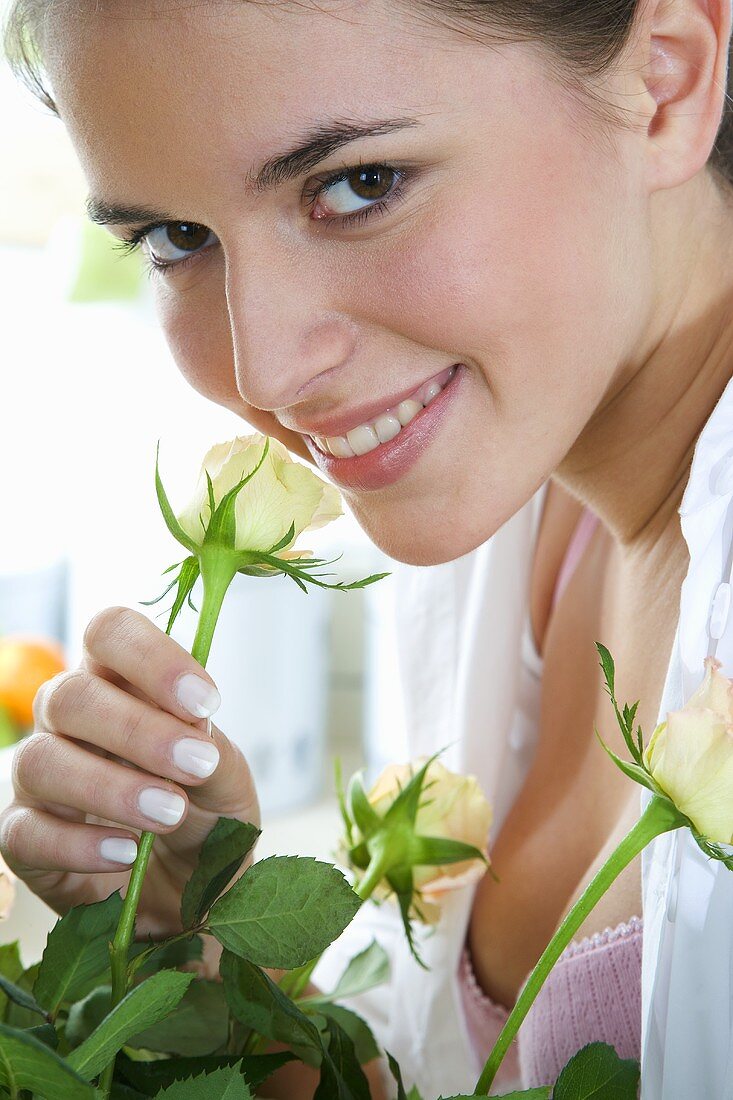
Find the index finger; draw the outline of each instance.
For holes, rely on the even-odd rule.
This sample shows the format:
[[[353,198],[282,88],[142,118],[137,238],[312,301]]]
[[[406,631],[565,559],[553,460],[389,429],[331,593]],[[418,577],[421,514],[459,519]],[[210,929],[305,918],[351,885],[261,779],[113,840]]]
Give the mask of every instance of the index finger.
[[[221,698],[213,680],[201,665],[177,642],[164,633],[143,614],[127,607],[113,606],[100,611],[90,621],[85,630],[83,641],[84,652],[95,664],[126,681],[163,709],[185,720],[209,718],[220,706]]]

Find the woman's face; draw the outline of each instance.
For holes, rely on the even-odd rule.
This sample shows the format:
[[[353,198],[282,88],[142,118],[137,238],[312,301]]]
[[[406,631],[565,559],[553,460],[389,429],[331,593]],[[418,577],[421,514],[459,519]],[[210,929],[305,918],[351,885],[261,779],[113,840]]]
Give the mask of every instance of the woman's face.
[[[564,458],[632,354],[650,309],[649,247],[644,233],[645,197],[627,134],[611,148],[586,107],[556,80],[538,48],[514,43],[495,48],[431,23],[395,0],[323,0],[319,3],[171,3],[163,13],[147,0],[96,12],[91,2],[74,15],[60,11],[53,23],[48,65],[59,108],[81,158],[97,213],[119,238],[158,222],[145,238],[153,260],[171,265],[152,276],[159,315],[179,367],[193,387],[311,459],[341,487],[363,528],[386,552],[404,561],[428,565],[461,556],[485,540],[527,501]],[[321,135],[319,151],[279,166],[270,162]],[[145,207],[151,215],[106,211],[104,207]],[[356,136],[367,125],[384,132]]]

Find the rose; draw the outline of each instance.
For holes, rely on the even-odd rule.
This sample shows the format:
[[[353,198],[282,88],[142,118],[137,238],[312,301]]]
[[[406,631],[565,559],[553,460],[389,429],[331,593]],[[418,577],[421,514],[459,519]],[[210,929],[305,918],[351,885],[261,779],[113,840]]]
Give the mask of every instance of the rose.
[[[416,865],[413,871],[414,886],[422,898],[419,916],[428,923],[436,923],[441,909],[434,903],[448,892],[477,881],[484,874],[488,863],[487,843],[493,813],[475,777],[453,773],[437,760],[432,760],[429,764],[414,824],[415,833],[421,837],[444,838],[471,845],[483,858],[468,859],[436,866]],[[389,765],[382,773],[367,795],[370,804],[379,816],[383,817],[400,792],[414,775],[416,766],[425,763],[424,756],[414,763]]]
[[[339,794],[346,835],[341,847],[347,863],[359,874],[354,890],[364,900],[373,896],[377,900],[394,895],[398,902],[408,940],[416,960],[422,964],[414,945],[411,921],[416,918],[427,924],[436,923],[440,915],[439,899],[449,891],[473,883],[488,867],[486,848],[492,811],[475,779],[450,772],[433,757],[410,764],[388,766],[367,795],[359,772],[351,778],[346,796]]]
[[[697,829],[711,841],[728,844],[733,843],[733,683],[720,673],[721,663],[709,656],[705,661],[705,675],[701,685],[681,710],[669,713],[666,721],[657,726],[644,753],[644,762],[650,774],[681,812],[685,814]]]
[[[292,531],[292,535],[278,551],[279,556],[286,556],[288,548],[303,531],[317,529],[343,514],[340,495],[337,489],[325,482],[302,463],[294,461],[285,447],[278,440],[270,439],[268,451],[256,476],[247,482],[236,497],[234,546],[236,550],[268,552]],[[212,514],[209,485],[213,494],[215,509],[226,494],[255,469],[262,456],[266,436],[256,433],[213,446],[205,455],[193,499],[177,518],[181,528],[196,545],[202,545]]]

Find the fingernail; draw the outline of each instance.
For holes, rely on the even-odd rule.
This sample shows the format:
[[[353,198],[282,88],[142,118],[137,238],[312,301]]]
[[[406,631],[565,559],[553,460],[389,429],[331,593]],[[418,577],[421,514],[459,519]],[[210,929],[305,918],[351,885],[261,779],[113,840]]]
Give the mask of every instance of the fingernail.
[[[126,838],[112,837],[103,839],[100,844],[100,853],[103,858],[116,863],[127,864],[133,864],[137,856],[137,844],[132,839]]]
[[[208,718],[217,711],[221,704],[220,694],[212,684],[195,674],[187,673],[180,677],[176,685],[176,695],[180,705],[196,718]]]
[[[183,797],[175,793],[158,788],[146,788],[139,795],[138,804],[141,811],[146,817],[160,824],[169,825],[177,824],[185,811],[185,801]]]
[[[206,742],[199,739],[189,738],[183,738],[175,743],[173,749],[173,758],[176,765],[188,774],[200,778],[206,778],[213,773],[219,762],[219,753],[213,742]]]

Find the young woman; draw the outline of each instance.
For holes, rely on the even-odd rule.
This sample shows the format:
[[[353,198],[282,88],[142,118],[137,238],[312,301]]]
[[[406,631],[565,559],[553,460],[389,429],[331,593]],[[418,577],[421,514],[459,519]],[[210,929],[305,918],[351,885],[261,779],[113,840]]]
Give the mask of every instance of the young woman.
[[[639,790],[609,763],[592,732],[596,723],[619,754],[593,642],[601,639],[616,657],[619,697],[641,701],[639,721],[650,732],[676,675],[669,655],[685,648],[679,597],[692,560],[703,572],[697,600],[705,615],[727,557],[692,555],[678,512],[686,489],[713,523],[705,537],[731,542],[723,514],[702,508],[725,467],[733,368],[733,161],[725,112],[731,0],[448,0],[179,3],[16,0],[8,40],[21,68],[66,124],[89,181],[89,215],[148,256],[162,325],[181,370],[196,389],[287,444],[339,484],[366,532],[393,557],[414,565],[453,563],[466,584],[441,625],[446,670],[467,614],[474,672],[487,644],[480,677],[462,679],[462,726],[474,730],[463,758],[492,779],[500,810],[491,847],[498,882],[487,875],[467,908],[450,910],[420,996],[414,969],[398,961],[390,993],[392,1015],[410,1020],[395,1055],[427,1092],[470,1090],[476,1078],[460,1040],[471,1032],[479,1054],[573,899],[639,813]],[[112,607],[89,622],[81,667],[50,682],[36,699],[37,732],[18,749],[15,771],[16,800],[2,815],[0,848],[8,863],[58,912],[125,884],[136,828],[159,832],[139,932],[160,935],[175,927],[180,888],[217,814],[256,818],[257,802],[245,761],[216,727],[212,753],[203,725],[218,703],[212,679],[143,615]],[[638,1058],[642,886],[637,859],[580,930],[589,945],[615,949],[586,958],[549,1013],[535,1016],[529,1074],[547,1080],[561,1049],[630,1032]],[[693,1083],[665,1070],[663,1056],[644,1057],[644,1100],[723,1096],[730,1031],[707,1049],[704,998],[694,1028],[674,1042]],[[660,930],[656,909],[646,986],[655,1051],[663,1050],[667,982],[656,981]],[[509,718],[524,709],[526,745],[533,750],[519,765],[508,757]],[[470,692],[504,702],[478,734]],[[310,1079],[291,1076],[280,1084],[283,1096],[312,1094]],[[730,954],[730,933],[705,948]],[[711,967],[709,980],[723,988],[725,966]],[[595,1017],[577,1006],[598,1000],[606,997]],[[728,507],[733,481],[715,497]]]

